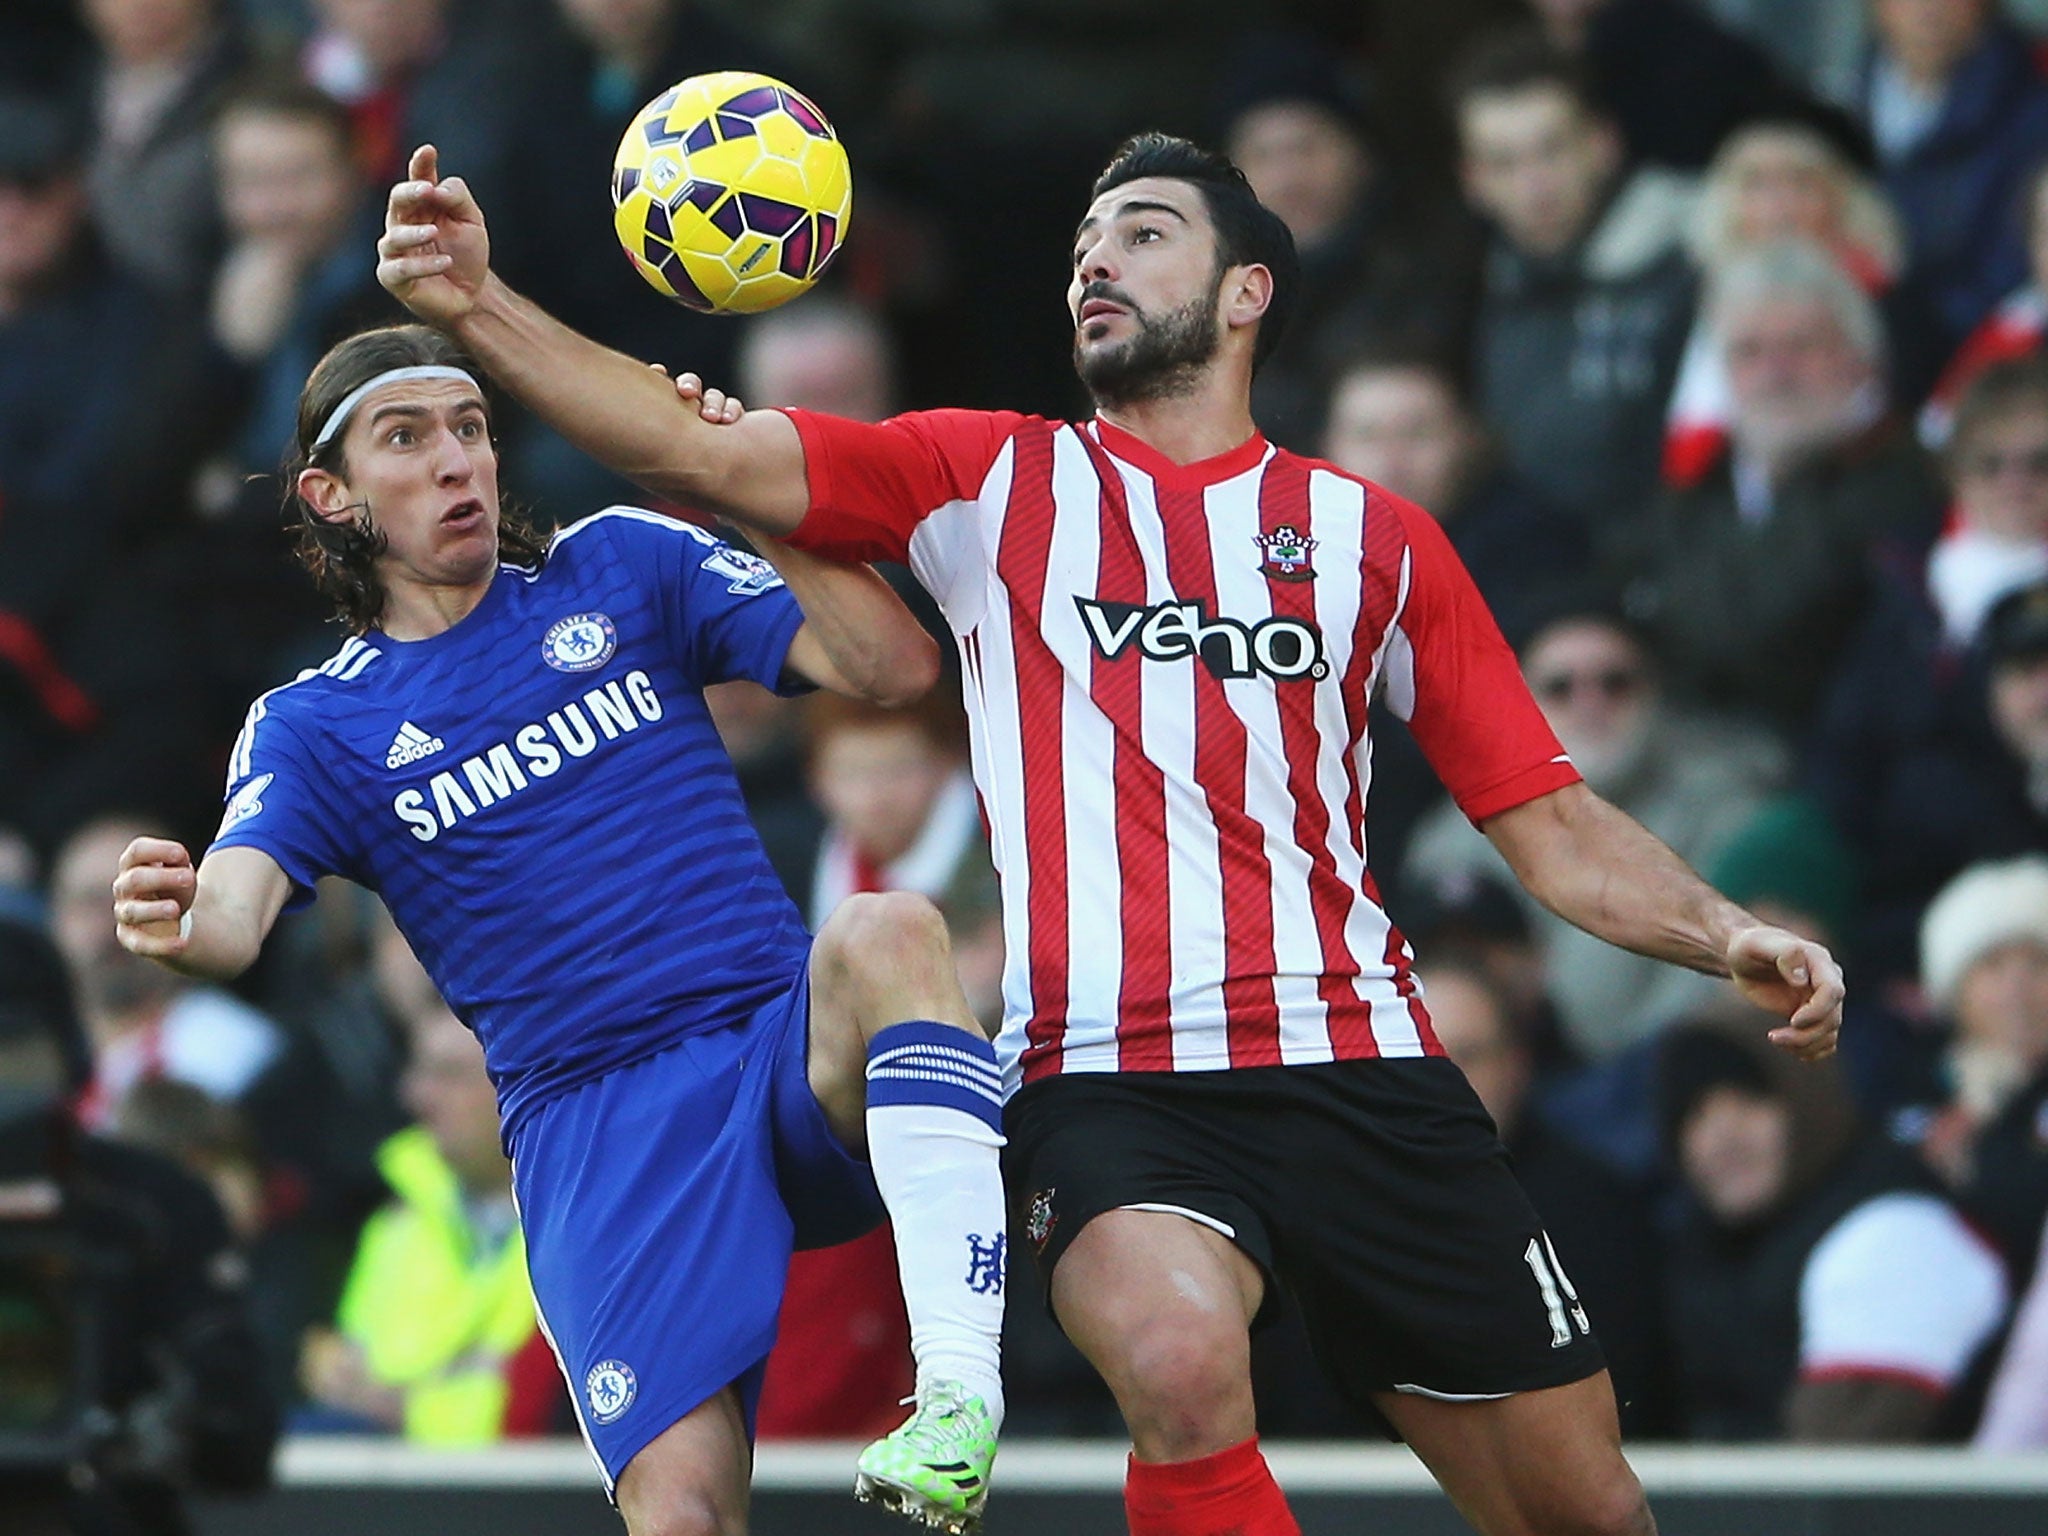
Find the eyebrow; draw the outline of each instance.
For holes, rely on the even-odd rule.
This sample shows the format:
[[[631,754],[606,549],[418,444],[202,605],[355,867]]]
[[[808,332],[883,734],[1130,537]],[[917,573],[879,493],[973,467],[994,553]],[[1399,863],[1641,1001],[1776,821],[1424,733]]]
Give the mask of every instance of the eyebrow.
[[[432,408],[424,405],[404,403],[391,403],[376,408],[369,419],[372,427],[387,416],[426,416],[432,414]],[[457,414],[471,410],[484,412],[482,400],[474,395],[458,401],[450,410]]]
[[[1127,202],[1119,206],[1111,216],[1113,220],[1135,212],[1157,212],[1171,215],[1184,223],[1188,222],[1186,215],[1172,205],[1160,201],[1139,199]],[[1091,214],[1081,222],[1076,231],[1076,239],[1098,226],[1099,221]]]

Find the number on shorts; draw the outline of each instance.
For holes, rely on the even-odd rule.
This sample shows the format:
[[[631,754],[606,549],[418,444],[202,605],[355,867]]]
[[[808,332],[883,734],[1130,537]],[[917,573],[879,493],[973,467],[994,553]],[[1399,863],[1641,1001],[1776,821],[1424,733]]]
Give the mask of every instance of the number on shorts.
[[[1590,1334],[1590,1323],[1576,1291],[1555,1254],[1546,1233],[1530,1240],[1523,1255],[1537,1282],[1551,1327],[1553,1348],[1563,1348],[1573,1341],[1575,1324],[1579,1333]]]

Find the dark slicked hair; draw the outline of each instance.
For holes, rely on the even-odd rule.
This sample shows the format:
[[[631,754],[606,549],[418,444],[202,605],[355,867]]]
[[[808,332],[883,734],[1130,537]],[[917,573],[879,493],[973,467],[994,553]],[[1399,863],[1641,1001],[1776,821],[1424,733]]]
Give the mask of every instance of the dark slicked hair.
[[[1221,153],[1207,150],[1188,140],[1156,131],[1135,136],[1121,145],[1092,187],[1092,199],[1138,179],[1157,177],[1191,182],[1200,191],[1216,233],[1218,276],[1230,266],[1259,265],[1268,269],[1274,283],[1271,298],[1260,323],[1254,351],[1254,369],[1268,358],[1281,339],[1299,289],[1299,261],[1293,238],[1283,219],[1260,202],[1241,169]]]
[[[1477,98],[1518,94],[1535,89],[1552,88],[1568,96],[1585,114],[1606,119],[1612,113],[1597,94],[1580,62],[1552,45],[1538,27],[1518,27],[1481,39],[1451,70],[1444,94],[1455,117]]]
[[[385,371],[414,366],[443,365],[461,368],[483,383],[483,373],[450,339],[423,325],[398,325],[364,331],[340,341],[323,356],[310,375],[299,399],[293,450],[283,466],[286,516],[292,520],[297,558],[334,609],[333,617],[353,634],[366,633],[382,615],[387,597],[374,565],[387,546],[384,535],[365,520],[327,521],[297,493],[298,475],[308,467],[321,468],[347,479],[342,430],[318,449],[312,445],[330,413],[354,390]],[[498,537],[501,560],[538,568],[546,559],[546,537],[501,497]]]

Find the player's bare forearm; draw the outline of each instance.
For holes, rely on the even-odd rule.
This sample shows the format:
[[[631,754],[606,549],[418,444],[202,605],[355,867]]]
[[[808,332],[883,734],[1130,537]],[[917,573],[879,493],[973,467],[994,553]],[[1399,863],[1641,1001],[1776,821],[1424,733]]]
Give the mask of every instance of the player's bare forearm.
[[[1602,939],[1638,953],[1732,979],[1747,999],[1787,1020],[1770,1034],[1773,1043],[1810,1061],[1832,1054],[1840,1027],[1844,990],[1840,969],[1823,944],[1762,921],[1716,892],[1663,843],[1625,814],[1580,784],[1545,795],[1487,820],[1482,827],[1527,889],[1552,912]]]
[[[1543,796],[1488,820],[1482,827],[1525,886],[1546,908],[1582,929],[1623,948],[1710,974],[1728,976],[1727,946],[1735,934],[1758,920],[1716,892],[1667,846],[1631,818],[1581,784]]]
[[[730,425],[712,425],[678,400],[673,383],[643,364],[580,335],[492,276],[486,279],[474,307],[448,325],[453,336],[500,384],[575,445],[617,472],[663,496],[723,517],[755,533],[778,537],[794,530],[806,514],[809,500],[802,445],[793,423],[778,411],[757,411]]]
[[[829,561],[762,537],[756,541],[763,556],[776,566],[804,612],[805,622],[792,643],[787,664],[811,682],[830,690],[896,708],[914,701],[936,684],[940,669],[939,646],[885,581],[870,568]]]
[[[483,211],[460,176],[442,177],[435,147],[422,144],[410,157],[406,178],[391,189],[377,267],[378,281],[420,318],[453,334],[497,380],[571,441],[601,461],[649,488],[772,536],[792,531],[807,509],[807,484],[800,440],[789,420],[768,412],[720,433],[679,402],[668,383],[622,355],[584,338],[505,286],[490,269],[489,240]]]
[[[231,980],[253,964],[289,893],[289,881],[273,859],[254,848],[231,848],[209,855],[195,872],[183,846],[166,840],[143,838],[130,843],[113,886],[116,932],[123,946],[182,974],[213,980]]]

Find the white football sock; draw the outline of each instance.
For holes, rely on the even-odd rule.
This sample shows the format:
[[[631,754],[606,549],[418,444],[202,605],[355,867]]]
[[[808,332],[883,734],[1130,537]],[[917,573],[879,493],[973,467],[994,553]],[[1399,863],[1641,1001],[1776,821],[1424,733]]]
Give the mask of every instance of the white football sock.
[[[979,1036],[933,1021],[911,1021],[881,1030],[868,1045],[866,1125],[870,1162],[892,1224],[920,1392],[934,1379],[954,1380],[984,1400],[999,1424],[1003,1412],[1000,1349],[1007,1267],[1006,1215],[1000,1173],[1000,1076],[992,1046]]]

